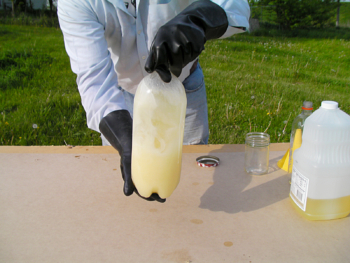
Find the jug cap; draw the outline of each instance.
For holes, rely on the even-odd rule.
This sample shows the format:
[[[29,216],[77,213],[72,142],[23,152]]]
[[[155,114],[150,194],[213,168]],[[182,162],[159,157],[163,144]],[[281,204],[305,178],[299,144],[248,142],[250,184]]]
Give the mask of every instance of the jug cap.
[[[338,103],[334,101],[322,101],[321,107],[325,109],[338,109]]]

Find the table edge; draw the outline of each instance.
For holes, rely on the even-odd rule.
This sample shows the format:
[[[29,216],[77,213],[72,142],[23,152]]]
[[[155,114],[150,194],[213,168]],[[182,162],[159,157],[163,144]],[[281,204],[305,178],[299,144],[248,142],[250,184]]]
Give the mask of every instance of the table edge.
[[[0,146],[0,153],[10,154],[13,153],[17,153],[30,154],[34,153],[47,154],[117,154],[117,151],[111,146]],[[223,152],[244,152],[245,148],[245,144],[211,144],[207,145],[183,145],[183,153],[200,153]],[[270,151],[287,151],[289,147],[289,143],[271,143],[270,146]]]

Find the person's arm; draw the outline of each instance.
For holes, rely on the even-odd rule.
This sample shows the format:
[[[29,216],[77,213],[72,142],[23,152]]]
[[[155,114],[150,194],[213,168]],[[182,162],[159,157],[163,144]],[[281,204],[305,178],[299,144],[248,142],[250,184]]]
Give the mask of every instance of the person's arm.
[[[246,1],[233,1],[235,0],[218,1],[220,5],[208,0],[201,0],[193,3],[187,7],[175,17],[161,27],[159,29],[154,39],[150,49],[150,53],[145,66],[146,71],[150,73],[155,71],[159,74],[163,81],[167,82],[171,82],[171,73],[178,77],[181,73],[183,67],[198,57],[204,49],[204,46],[207,40],[220,38],[226,35],[228,36],[243,31],[236,27],[248,27],[243,18],[249,19],[249,5],[248,12],[242,16],[239,16],[240,11],[236,10],[237,6],[242,7],[239,5],[235,5],[232,3],[242,3]]]
[[[228,22],[228,26],[226,32],[219,38],[225,38],[233,35],[234,34],[245,32],[249,30],[249,26],[250,8],[248,2],[245,0],[211,0],[215,3],[221,7],[225,11],[227,18]]]
[[[58,4],[58,15],[61,29],[63,33],[66,50],[70,58],[71,65],[73,72],[77,74],[77,83],[83,106],[86,112],[87,120],[87,124],[89,128],[102,133],[104,136],[120,154],[120,163],[121,171],[124,182],[123,190],[126,197],[137,191],[132,181],[131,170],[132,130],[132,118],[127,110],[122,92],[118,88],[118,80],[110,54],[105,36],[104,25],[98,19],[88,1],[78,0],[60,0]],[[146,200],[152,201],[156,200],[160,202],[166,201],[156,196],[152,196]]]
[[[72,71],[77,75],[77,83],[83,106],[86,112],[87,124],[89,128],[99,132],[99,124],[103,117],[116,110],[126,109],[126,107],[122,93],[118,88],[118,81],[110,55],[104,33],[104,27],[98,20],[96,15],[89,4],[89,1],[73,0],[60,0],[58,3],[58,16],[60,25],[64,38],[65,47],[70,59]]]

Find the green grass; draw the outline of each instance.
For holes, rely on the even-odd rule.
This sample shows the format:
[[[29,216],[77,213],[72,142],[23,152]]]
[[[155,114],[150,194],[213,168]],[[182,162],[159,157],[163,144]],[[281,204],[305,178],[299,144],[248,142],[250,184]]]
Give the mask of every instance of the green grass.
[[[312,101],[316,110],[323,100],[335,100],[339,103],[343,111],[350,113],[350,45],[349,40],[339,39],[321,39],[270,37],[260,37],[248,35],[239,35],[226,40],[212,41],[208,43],[201,60],[201,64],[204,70],[208,91],[210,131],[211,138],[209,143],[243,143],[245,134],[251,131],[266,131],[270,134],[272,142],[289,142],[292,121],[301,111],[301,106],[304,100]]]
[[[86,127],[85,113],[80,100],[75,81],[75,76],[71,71],[68,57],[64,49],[62,33],[59,29],[41,27],[9,26],[0,25],[0,145],[64,145],[65,143],[75,145],[91,145],[102,144],[98,133],[90,130]]]
[[[15,15],[15,17],[12,17],[12,13],[11,10],[3,11],[5,10],[0,10],[0,24],[15,25],[24,25],[37,26],[52,27],[59,28],[59,23],[57,15],[55,10],[51,15],[49,10],[33,10],[29,11],[26,13],[22,11],[16,10]]]
[[[200,59],[205,75],[208,99],[210,130],[210,143],[243,143],[245,134],[251,131],[267,131],[271,136],[272,142],[288,142],[292,120],[300,113],[303,100],[313,100],[315,109],[319,107],[322,100],[336,100],[345,112],[350,113],[350,53],[349,30],[342,29],[341,33],[314,31],[318,38],[313,38],[311,33],[305,34],[303,38],[299,38],[281,34],[277,36],[265,36],[242,34],[225,40],[209,41]],[[73,145],[100,145],[101,141],[98,133],[87,129],[85,114],[75,82],[75,76],[71,71],[68,57],[64,49],[62,33],[59,29],[27,26],[0,25],[0,145],[64,145],[65,143]]]

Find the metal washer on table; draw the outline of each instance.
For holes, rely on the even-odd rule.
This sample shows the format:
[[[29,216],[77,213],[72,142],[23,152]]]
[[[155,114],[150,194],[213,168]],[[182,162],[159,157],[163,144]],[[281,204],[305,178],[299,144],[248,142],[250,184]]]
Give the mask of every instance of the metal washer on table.
[[[215,167],[219,165],[220,161],[219,157],[208,155],[205,156],[201,156],[197,158],[196,157],[197,164],[198,166],[203,167]]]

